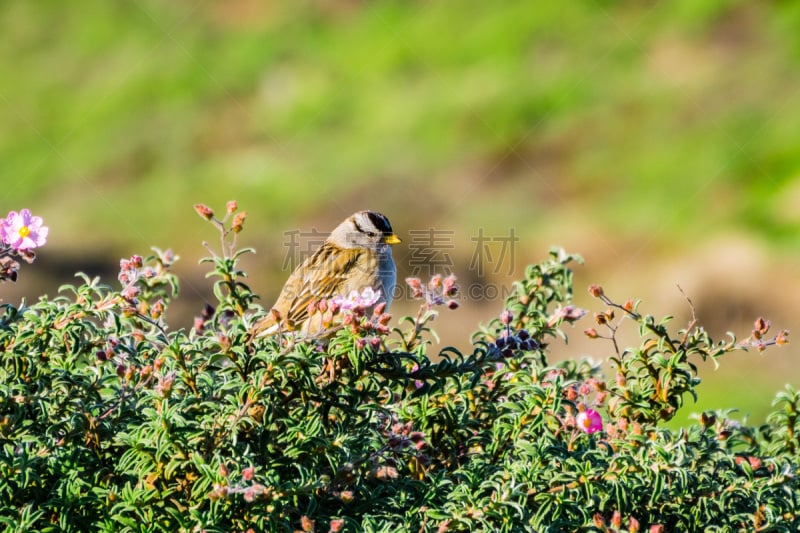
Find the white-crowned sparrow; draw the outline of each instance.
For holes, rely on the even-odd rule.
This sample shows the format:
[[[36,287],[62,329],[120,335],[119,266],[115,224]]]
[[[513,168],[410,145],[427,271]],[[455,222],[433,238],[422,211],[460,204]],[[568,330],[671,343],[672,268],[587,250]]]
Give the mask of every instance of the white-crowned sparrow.
[[[359,294],[368,287],[380,292],[380,296],[375,305],[385,301],[387,309],[391,302],[396,282],[396,269],[390,246],[402,242],[393,231],[388,219],[382,214],[372,211],[359,211],[349,217],[333,230],[322,246],[293,271],[268,315],[256,322],[251,331],[254,336],[266,336],[281,331],[298,331],[311,335],[321,333],[321,319],[309,315],[309,304],[337,296],[346,296],[356,290]]]

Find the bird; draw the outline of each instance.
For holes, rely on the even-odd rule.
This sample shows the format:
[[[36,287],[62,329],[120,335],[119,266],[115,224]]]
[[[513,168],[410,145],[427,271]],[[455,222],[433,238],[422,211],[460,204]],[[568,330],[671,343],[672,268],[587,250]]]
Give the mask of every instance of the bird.
[[[337,226],[318,249],[293,271],[285,283],[276,301],[267,315],[256,322],[251,329],[252,337],[264,337],[280,332],[297,331],[308,335],[324,333],[318,312],[315,322],[309,305],[338,296],[345,297],[355,291],[360,293],[369,287],[380,295],[374,305],[385,303],[385,310],[389,310],[396,282],[396,267],[392,254],[392,246],[402,242],[393,230],[387,216],[374,211],[365,210],[354,213]]]

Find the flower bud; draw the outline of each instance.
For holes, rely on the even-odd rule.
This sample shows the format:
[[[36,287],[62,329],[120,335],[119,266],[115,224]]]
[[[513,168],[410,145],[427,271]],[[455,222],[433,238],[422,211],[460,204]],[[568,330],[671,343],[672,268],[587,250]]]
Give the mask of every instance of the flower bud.
[[[574,387],[569,387],[564,390],[564,392],[565,398],[570,401],[574,401],[576,400],[578,396],[577,392]]]
[[[214,216],[214,213],[212,209],[204,204],[195,204],[194,207],[195,210],[199,215],[207,220],[211,220]]]
[[[163,315],[165,308],[163,300],[160,299],[154,303],[150,310],[150,314],[151,318],[155,320],[159,318]]]
[[[431,277],[430,281],[428,283],[428,288],[433,291],[437,289],[442,286],[443,280],[443,278],[441,274],[435,274],[435,275]]]
[[[588,290],[591,296],[592,296],[596,298],[602,297],[604,293],[602,287],[598,285],[593,284],[589,286]]]
[[[759,317],[754,324],[753,337],[756,339],[760,339],[767,333],[771,326],[771,322],[767,320],[766,321],[763,317]]]
[[[443,281],[443,295],[450,297],[454,297],[458,291],[458,287],[456,284],[456,276],[453,274],[449,274]]]
[[[140,289],[134,285],[129,285],[121,291],[121,296],[125,299],[129,301],[133,301],[139,293]]]
[[[243,229],[243,225],[247,215],[247,211],[243,211],[236,214],[233,219],[231,228],[235,233],[239,233]]]
[[[231,214],[235,212],[238,208],[237,203],[235,200],[229,200],[226,205],[226,209],[227,213]]]
[[[407,284],[411,289],[420,290],[421,290],[421,281],[419,278],[413,277],[409,277],[405,279],[405,280]]]

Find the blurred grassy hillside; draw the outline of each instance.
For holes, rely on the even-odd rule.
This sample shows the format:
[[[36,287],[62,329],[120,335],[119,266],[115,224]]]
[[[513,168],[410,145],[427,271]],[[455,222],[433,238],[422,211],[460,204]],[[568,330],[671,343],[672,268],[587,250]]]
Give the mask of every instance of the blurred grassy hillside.
[[[506,285],[555,243],[584,255],[588,264],[577,271],[578,303],[589,304],[582,288],[599,281],[617,298],[641,297],[655,314],[678,313],[681,325],[690,312],[675,284],[691,295],[702,321],[717,335],[734,326],[746,336],[751,321],[761,313],[796,331],[800,226],[800,3],[787,1],[681,0],[670,2],[368,2],[329,0],[295,2],[155,0],[69,2],[10,0],[0,12],[0,209],[30,208],[51,226],[50,242],[15,286],[0,286],[5,301],[51,292],[79,269],[113,278],[118,257],[171,246],[182,258],[184,325],[210,292],[196,260],[205,253],[199,241],[215,238],[190,207],[200,201],[220,209],[234,197],[249,214],[243,241],[259,250],[246,264],[254,286],[269,306],[285,278],[288,231],[328,230],[354,210],[368,207],[386,213],[407,243],[395,252],[402,276],[418,268],[420,255],[407,245],[431,227],[440,233],[439,246],[464,284]],[[767,355],[746,354],[706,375],[706,395],[700,408],[740,406],[759,418],[777,388],[800,379],[790,347]],[[469,299],[458,312],[440,318],[446,341],[466,346],[463,327],[498,311],[499,300]],[[476,273],[477,235],[490,236],[496,244],[513,229],[518,239],[508,265]],[[602,357],[607,346],[582,343],[577,329],[572,349]],[[395,315],[411,308],[400,301]]]

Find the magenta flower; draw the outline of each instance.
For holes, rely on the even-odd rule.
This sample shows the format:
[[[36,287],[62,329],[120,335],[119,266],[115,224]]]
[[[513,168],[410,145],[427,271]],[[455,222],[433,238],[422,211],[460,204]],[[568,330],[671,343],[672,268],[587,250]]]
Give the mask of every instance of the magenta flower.
[[[576,418],[576,423],[579,429],[589,434],[594,433],[603,429],[603,423],[602,418],[598,412],[592,409],[588,409],[579,413]]]
[[[2,242],[16,250],[27,250],[39,247],[45,244],[49,229],[48,227],[42,225],[43,221],[41,217],[31,215],[31,212],[27,209],[23,209],[18,213],[15,211],[11,211],[5,220],[0,221],[0,238]]]

